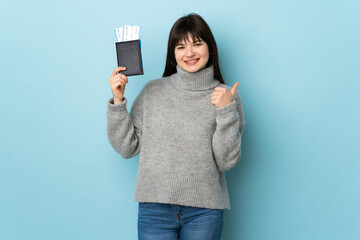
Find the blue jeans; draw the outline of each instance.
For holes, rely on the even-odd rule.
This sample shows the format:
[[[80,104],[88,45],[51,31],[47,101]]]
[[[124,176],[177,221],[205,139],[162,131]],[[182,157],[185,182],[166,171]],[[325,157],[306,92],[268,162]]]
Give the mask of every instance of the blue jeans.
[[[138,240],[179,240],[177,239],[185,240],[219,240],[221,237],[223,225],[223,209],[212,209],[184,206],[180,205],[157,203],[151,203],[139,202],[138,223]]]

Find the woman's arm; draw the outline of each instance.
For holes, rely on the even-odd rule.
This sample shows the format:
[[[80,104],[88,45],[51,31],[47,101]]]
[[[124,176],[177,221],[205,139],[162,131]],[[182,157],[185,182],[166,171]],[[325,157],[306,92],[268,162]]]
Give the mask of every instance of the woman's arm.
[[[139,153],[141,144],[142,126],[143,96],[144,91],[143,89],[135,100],[131,109],[131,113],[128,113],[126,106],[127,104],[127,99],[124,97],[123,101],[118,104],[113,104],[113,97],[108,101],[107,120],[107,135],[110,142],[115,151],[119,153],[122,157],[127,159],[135,156]]]
[[[212,141],[213,153],[216,164],[219,171],[226,171],[230,169],[237,164],[240,159],[241,155],[241,140],[243,131],[245,124],[245,120],[240,96],[237,90],[234,96],[234,100],[229,104],[223,107],[215,109],[217,113],[216,120],[216,129],[214,133]]]

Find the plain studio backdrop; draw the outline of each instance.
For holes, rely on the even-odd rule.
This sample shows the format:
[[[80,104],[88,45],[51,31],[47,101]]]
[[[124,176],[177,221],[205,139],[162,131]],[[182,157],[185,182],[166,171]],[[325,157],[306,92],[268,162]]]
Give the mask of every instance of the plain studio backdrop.
[[[128,110],[146,82],[161,77],[165,64],[168,34],[175,20],[191,12],[199,13],[210,25],[218,45],[222,70],[227,85],[240,84],[237,89],[241,95],[247,124],[244,131],[241,160],[236,167],[226,173],[232,207],[231,211],[225,211],[223,240],[317,240],[360,239],[360,205],[359,100],[360,60],[359,2],[354,0],[334,1],[307,0],[299,1],[274,0],[238,1],[187,1],[68,1],[19,1],[1,0],[0,5],[0,81],[0,240],[35,239],[68,240],[137,239],[137,203],[133,199],[139,157],[124,159],[112,149],[106,134],[106,103],[112,95],[108,80],[116,65],[115,36],[114,29],[126,24],[140,25],[142,29],[141,41],[145,76],[130,77],[125,93],[128,100]]]

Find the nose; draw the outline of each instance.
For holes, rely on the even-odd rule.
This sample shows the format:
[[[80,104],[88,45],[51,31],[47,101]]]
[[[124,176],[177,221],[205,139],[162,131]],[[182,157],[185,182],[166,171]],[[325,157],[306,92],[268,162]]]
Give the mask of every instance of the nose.
[[[191,57],[194,56],[194,52],[192,47],[190,45],[188,48],[187,46],[186,55],[187,57]]]

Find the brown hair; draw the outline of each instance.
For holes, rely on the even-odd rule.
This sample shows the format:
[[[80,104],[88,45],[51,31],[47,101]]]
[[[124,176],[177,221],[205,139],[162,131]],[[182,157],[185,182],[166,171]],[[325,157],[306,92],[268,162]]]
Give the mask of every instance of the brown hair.
[[[177,63],[175,57],[175,47],[179,42],[184,40],[188,41],[188,34],[191,34],[192,39],[197,40],[201,39],[206,42],[209,48],[209,59],[207,63],[206,68],[213,64],[214,74],[214,78],[218,80],[224,84],[219,64],[218,53],[216,42],[208,24],[204,20],[199,14],[191,13],[186,16],[182,17],[175,22],[170,31],[168,42],[167,54],[166,63],[163,75],[163,77],[169,76],[177,72],[176,67]]]

